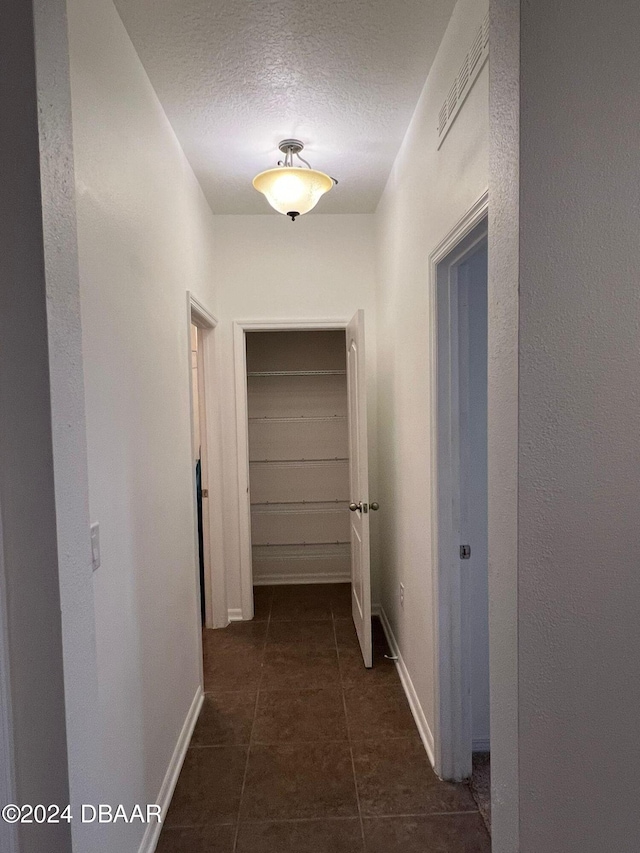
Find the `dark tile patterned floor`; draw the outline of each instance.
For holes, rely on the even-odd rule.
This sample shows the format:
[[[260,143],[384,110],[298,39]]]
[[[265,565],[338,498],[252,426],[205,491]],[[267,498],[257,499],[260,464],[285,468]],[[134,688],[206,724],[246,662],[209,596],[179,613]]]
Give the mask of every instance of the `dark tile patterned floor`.
[[[388,651],[380,623],[374,619],[374,668],[364,669],[350,613],[350,586],[342,584],[255,588],[255,621],[234,624],[222,630],[204,632],[205,700],[157,848],[159,853],[490,853],[489,837],[467,786],[443,783],[435,776],[421,742],[394,665],[383,657]]]
[[[491,831],[491,800],[490,753],[474,753],[473,758],[473,766],[471,784],[471,792],[476,802],[489,832]]]

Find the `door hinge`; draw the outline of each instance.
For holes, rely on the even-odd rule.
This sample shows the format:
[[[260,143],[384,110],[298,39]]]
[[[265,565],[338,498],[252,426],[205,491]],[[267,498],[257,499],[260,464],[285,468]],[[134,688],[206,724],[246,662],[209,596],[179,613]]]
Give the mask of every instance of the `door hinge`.
[[[460,559],[470,559],[471,554],[471,550],[470,545],[460,545]]]
[[[202,498],[208,498],[209,494],[208,493],[208,489],[203,489],[202,488],[201,493]]]

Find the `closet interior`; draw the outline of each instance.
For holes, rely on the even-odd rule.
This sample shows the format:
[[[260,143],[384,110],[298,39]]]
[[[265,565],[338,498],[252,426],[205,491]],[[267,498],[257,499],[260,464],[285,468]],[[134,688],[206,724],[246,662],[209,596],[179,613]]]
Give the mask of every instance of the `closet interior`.
[[[345,332],[339,331],[293,331],[249,332],[246,336],[253,578],[255,584],[337,583],[350,580],[349,461],[347,416],[348,408],[345,343]]]

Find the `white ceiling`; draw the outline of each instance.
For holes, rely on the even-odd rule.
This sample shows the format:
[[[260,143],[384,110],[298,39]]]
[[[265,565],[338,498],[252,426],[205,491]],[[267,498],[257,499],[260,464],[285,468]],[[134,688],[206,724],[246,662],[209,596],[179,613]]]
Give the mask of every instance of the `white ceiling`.
[[[289,136],[301,139],[311,165],[338,178],[340,185],[319,202],[318,213],[374,212],[452,11],[455,0],[115,0],[118,10],[214,213],[268,213],[267,201],[250,185],[255,173],[276,165],[278,141]]]

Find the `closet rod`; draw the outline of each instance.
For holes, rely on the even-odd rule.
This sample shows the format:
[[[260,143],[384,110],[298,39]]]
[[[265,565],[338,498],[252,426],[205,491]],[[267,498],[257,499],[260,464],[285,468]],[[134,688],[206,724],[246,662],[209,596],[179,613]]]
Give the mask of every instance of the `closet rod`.
[[[278,422],[329,421],[337,421],[335,420],[347,421],[347,415],[336,415],[322,416],[302,416],[280,417],[271,417],[267,416],[253,417],[248,418],[250,422]]]
[[[316,547],[326,545],[349,545],[351,541],[346,541],[334,540],[336,541],[313,542],[269,543],[271,542],[261,543],[257,543],[253,546],[254,548],[275,547],[288,547],[292,546],[299,547]]]
[[[251,507],[287,505],[298,505],[302,507],[313,505],[329,504],[333,505],[343,503],[348,505],[349,499],[347,498],[338,498],[334,499],[320,500],[282,501],[281,500],[273,501],[251,502]]]
[[[249,371],[246,376],[253,377],[299,376],[339,375],[346,375],[346,370],[298,370],[294,371]]]
[[[299,459],[250,459],[250,464],[254,464],[258,463],[263,464],[302,463],[315,462],[348,462],[349,458],[334,457],[336,458],[324,458],[316,459],[318,458],[310,459],[305,458]]]

